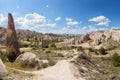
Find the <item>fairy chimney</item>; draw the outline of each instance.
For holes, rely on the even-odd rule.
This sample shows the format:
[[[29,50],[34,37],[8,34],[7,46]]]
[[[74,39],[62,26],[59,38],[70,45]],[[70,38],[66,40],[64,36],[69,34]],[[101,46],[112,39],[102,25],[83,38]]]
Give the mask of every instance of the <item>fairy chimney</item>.
[[[11,13],[9,13],[8,16],[8,26],[7,31],[6,44],[7,58],[8,56],[9,61],[14,62],[12,61],[16,61],[14,60],[19,56],[20,52],[18,42],[16,33],[14,24],[14,20]]]

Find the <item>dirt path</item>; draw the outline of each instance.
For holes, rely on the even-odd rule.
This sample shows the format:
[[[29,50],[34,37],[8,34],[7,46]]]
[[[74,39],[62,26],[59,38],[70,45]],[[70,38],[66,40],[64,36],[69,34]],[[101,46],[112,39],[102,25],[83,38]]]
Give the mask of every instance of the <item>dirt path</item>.
[[[37,71],[25,71],[21,70],[8,67],[6,68],[12,69],[10,70],[16,71],[20,73],[30,74],[27,76],[29,77],[27,77],[23,79],[12,79],[15,80],[27,80],[25,79],[30,80],[84,80],[86,79],[82,78],[77,69],[74,65],[67,60],[62,60],[57,63],[56,64],[56,65],[50,67]],[[32,76],[29,76],[30,75]]]

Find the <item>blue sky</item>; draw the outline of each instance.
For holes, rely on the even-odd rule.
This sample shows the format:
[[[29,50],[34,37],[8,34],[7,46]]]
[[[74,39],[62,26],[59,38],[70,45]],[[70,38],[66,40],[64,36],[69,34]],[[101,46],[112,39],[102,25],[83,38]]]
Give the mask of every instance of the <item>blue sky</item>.
[[[55,33],[62,34],[60,33],[75,34],[81,34],[92,31],[107,29],[114,28],[120,28],[120,22],[119,24],[120,18],[120,12],[119,8],[120,1],[118,0],[1,0],[0,3],[0,26],[7,26],[7,16],[9,12],[13,14],[15,25],[17,29],[27,29],[45,33]]]

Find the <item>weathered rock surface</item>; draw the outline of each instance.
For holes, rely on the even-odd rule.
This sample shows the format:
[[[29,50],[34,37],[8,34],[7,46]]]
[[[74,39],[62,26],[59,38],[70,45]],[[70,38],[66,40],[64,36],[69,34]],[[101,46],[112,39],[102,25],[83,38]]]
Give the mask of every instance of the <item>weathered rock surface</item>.
[[[8,17],[8,26],[7,33],[6,44],[7,48],[6,46],[7,56],[8,58],[12,63],[20,53],[18,42],[16,33],[14,23],[14,21],[12,16],[9,12]]]
[[[89,34],[87,34],[81,37],[81,38],[83,42],[90,40],[91,40]]]
[[[30,52],[25,52],[27,53],[22,54],[17,57],[16,61],[19,60],[29,60],[27,61],[34,59],[36,59],[37,58],[35,54]]]
[[[6,68],[1,59],[0,60],[0,80],[3,79],[4,80],[7,76],[8,74],[8,70],[7,72]]]
[[[74,44],[72,43],[73,41],[75,45],[81,45],[85,43],[87,43],[92,47],[100,46],[106,49],[112,49],[120,45],[120,29],[111,29],[107,30],[99,31],[87,33],[86,35],[83,35],[79,37],[75,38],[72,39],[72,41],[71,40],[71,38],[68,42],[70,41],[72,42],[70,44]]]
[[[96,39],[97,41],[97,39],[101,41],[101,42],[110,40],[111,38],[114,42],[115,41],[119,43],[120,43],[120,29],[109,29],[111,30],[99,31],[90,33],[90,38],[95,41]]]

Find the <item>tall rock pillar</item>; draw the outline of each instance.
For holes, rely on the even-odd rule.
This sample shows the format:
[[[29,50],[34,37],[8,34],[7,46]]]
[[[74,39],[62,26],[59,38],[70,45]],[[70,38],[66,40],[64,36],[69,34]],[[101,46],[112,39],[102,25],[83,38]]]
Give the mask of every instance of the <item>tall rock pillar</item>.
[[[19,56],[20,52],[18,42],[16,33],[14,24],[14,20],[11,13],[9,13],[8,16],[8,26],[7,31],[6,44],[6,48],[7,56],[9,60],[9,61],[14,62],[17,57]]]

